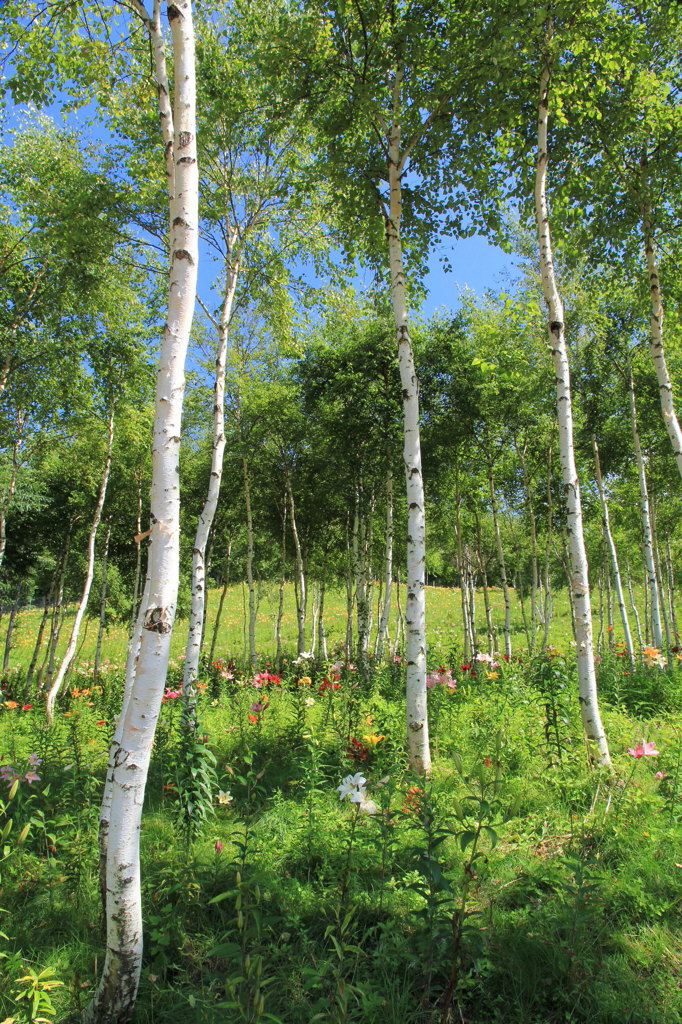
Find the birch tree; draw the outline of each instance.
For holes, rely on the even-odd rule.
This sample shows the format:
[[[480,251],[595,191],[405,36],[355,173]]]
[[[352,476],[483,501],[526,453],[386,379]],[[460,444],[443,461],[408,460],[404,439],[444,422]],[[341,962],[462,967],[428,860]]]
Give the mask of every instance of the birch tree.
[[[173,45],[173,92],[171,96],[165,62],[159,0],[154,0],[151,15],[141,3],[134,4],[149,34],[154,51],[160,122],[164,145],[169,201],[170,261],[167,317],[160,351],[152,451],[151,528],[147,580],[134,637],[129,652],[124,703],[112,745],[102,813],[102,831],[106,846],[106,885],[107,951],[98,989],[83,1017],[86,1022],[121,1024],[132,1015],[141,970],[142,932],[139,856],[140,819],[150,755],[165,682],[178,587],[179,531],[178,452],[180,438],[185,360],[195,301],[198,257],[198,174],[196,152],[194,39],[191,0],[168,4],[167,11]]]
[[[576,652],[578,668],[581,715],[585,735],[600,765],[608,767],[612,764],[598,706],[592,632],[592,621],[588,569],[583,535],[581,495],[574,454],[572,401],[569,364],[565,335],[564,309],[558,289],[555,275],[547,191],[548,161],[548,130],[550,107],[552,64],[551,52],[553,29],[548,19],[546,47],[539,78],[535,204],[543,294],[548,314],[548,341],[555,369],[561,471],[567,507],[570,563],[570,584],[575,612]]]

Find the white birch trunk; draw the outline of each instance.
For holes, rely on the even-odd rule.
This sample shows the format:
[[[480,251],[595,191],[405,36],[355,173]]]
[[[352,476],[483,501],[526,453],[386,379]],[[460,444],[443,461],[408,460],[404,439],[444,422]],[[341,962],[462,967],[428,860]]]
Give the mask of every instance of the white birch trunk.
[[[224,427],[224,408],[225,370],[229,321],[238,278],[239,262],[231,259],[232,244],[228,244],[225,291],[218,328],[218,342],[216,352],[214,388],[212,454],[208,490],[206,500],[198,521],[192,556],[191,599],[188,634],[183,667],[183,719],[186,724],[195,723],[195,685],[198,675],[203,634],[206,597],[206,567],[205,563],[206,547],[217,507],[222,476],[224,453],[226,442]]]
[[[651,517],[645,468],[637,422],[634,380],[631,372],[629,384],[629,398],[632,436],[638,475],[640,502],[640,516],[642,527],[642,540],[644,561],[647,579],[647,591],[649,599],[647,622],[651,622],[651,639],[654,647],[662,649],[662,634],[659,605],[657,578],[654,560]]]
[[[425,507],[421,459],[418,384],[408,323],[401,237],[402,202],[399,111],[402,73],[397,69],[393,89],[393,118],[388,140],[388,169],[390,196],[389,212],[385,224],[388,244],[391,291],[403,400],[404,436],[404,458],[406,477],[407,517],[407,561],[405,623],[406,635],[406,714],[408,757],[411,768],[420,773],[428,773],[431,768],[427,712],[425,606],[424,578],[425,562]]]
[[[114,407],[112,402],[108,423],[107,446],[105,460],[94,514],[88,538],[87,551],[86,575],[79,603],[76,612],[67,646],[56,675],[48,692],[46,702],[46,720],[51,723],[54,716],[54,708],[57,697],[75,655],[82,620],[86,610],[94,572],[95,550],[95,542],[105,499],[111,463],[114,429]]]
[[[595,467],[595,476],[601,505],[603,530],[608,545],[614,577],[617,601],[619,609],[626,647],[631,665],[634,666],[634,650],[620,572],[615,543],[611,532],[608,506],[602,480],[598,445],[594,435],[592,439]]]
[[[107,952],[98,989],[83,1016],[85,1024],[122,1024],[132,1017],[142,963],[142,928],[139,849],[139,830],[150,756],[166,678],[178,588],[179,564],[179,449],[184,388],[184,366],[194,310],[198,257],[198,174],[196,150],[194,37],[191,0],[179,0],[166,6],[173,39],[174,64],[173,145],[174,182],[169,205],[170,239],[170,265],[167,318],[159,356],[152,451],[151,526],[148,583],[138,619],[142,627],[133,641],[134,657],[130,694],[120,718],[120,743],[112,753],[113,764],[106,864]],[[162,89],[168,92],[164,66],[157,75],[163,125]],[[156,47],[154,22],[147,19],[147,26]]]
[[[649,345],[657,379],[661,408],[664,421],[671,443],[678,470],[682,477],[682,431],[674,406],[672,385],[667,367],[664,350],[663,325],[664,312],[662,303],[658,265],[654,248],[651,212],[646,206],[642,212],[642,225],[652,308],[650,323]]]
[[[549,81],[551,72],[546,62],[541,74],[538,107],[537,156],[535,188],[535,201],[543,294],[548,312],[548,337],[555,368],[560,459],[568,512],[567,525],[569,534],[570,584],[575,609],[576,647],[581,715],[586,739],[595,752],[599,765],[610,767],[611,763],[607,741],[601,720],[598,704],[594,658],[588,569],[583,534],[581,497],[574,456],[572,410],[569,363],[565,336],[564,313],[555,278],[546,190],[548,150]]]

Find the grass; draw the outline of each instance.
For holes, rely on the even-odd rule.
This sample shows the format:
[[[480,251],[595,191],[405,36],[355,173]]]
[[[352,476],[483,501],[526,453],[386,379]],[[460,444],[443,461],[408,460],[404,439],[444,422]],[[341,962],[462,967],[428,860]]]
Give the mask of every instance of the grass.
[[[431,659],[453,668],[457,689],[436,686],[428,692],[434,771],[428,783],[411,775],[405,763],[402,666],[388,659],[366,681],[344,664],[338,690],[319,689],[331,667],[316,662],[304,671],[287,659],[279,683],[258,690],[237,666],[232,680],[206,665],[200,697],[201,732],[207,740],[189,747],[178,730],[179,701],[164,703],[150,770],[141,844],[146,954],[134,1024],[218,1024],[240,1022],[387,1024],[567,1024],[682,1024],[679,837],[682,814],[682,668],[643,667],[631,674],[606,651],[599,667],[605,724],[615,764],[614,779],[601,778],[586,763],[571,659],[558,654],[500,665],[497,679],[459,670],[457,593],[429,589]],[[96,879],[96,829],[101,781],[122,678],[112,666],[94,687],[87,644],[51,729],[38,709],[0,707],[0,761],[25,773],[30,753],[40,758],[39,781],[19,783],[14,797],[0,783],[0,831],[6,829],[0,871],[0,1017],[22,1024],[39,1018],[65,1024],[84,1006],[101,967],[103,938]],[[240,660],[243,645],[240,590],[231,590],[219,651]],[[340,780],[360,770],[379,813],[365,815],[337,797]],[[271,652],[274,598],[262,596],[258,647]],[[15,663],[26,665],[33,611],[21,615]],[[339,595],[328,605],[331,640],[342,640],[344,603]],[[125,633],[111,630],[106,651],[111,666],[121,663]],[[194,788],[186,764],[214,775],[206,791]],[[551,641],[568,652],[565,617],[558,617]],[[635,759],[626,751],[645,739],[660,753]],[[44,992],[33,1016],[23,993]],[[179,679],[180,631],[169,683]],[[266,692],[268,706],[254,715],[249,707]],[[289,643],[295,631],[292,601],[288,598]],[[182,814],[190,799],[206,816]]]

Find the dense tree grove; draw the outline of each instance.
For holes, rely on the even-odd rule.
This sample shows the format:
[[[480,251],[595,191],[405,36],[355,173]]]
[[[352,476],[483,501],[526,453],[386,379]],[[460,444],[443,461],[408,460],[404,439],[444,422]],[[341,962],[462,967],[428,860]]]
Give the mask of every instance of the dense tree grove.
[[[6,0],[0,7],[2,51],[0,434],[0,595],[5,633],[3,677],[20,671],[28,706],[45,704],[48,723],[62,706],[86,630],[98,634],[93,678],[101,678],[109,626],[124,622],[130,642],[99,816],[100,883],[107,924],[106,962],[83,1021],[120,1023],[132,1015],[143,961],[138,835],[155,729],[164,699],[173,630],[183,633],[182,730],[188,750],[201,749],[197,703],[206,673],[223,671],[210,592],[243,584],[243,649],[229,669],[256,672],[266,657],[277,672],[288,659],[346,662],[368,686],[380,668],[402,662],[406,761],[424,779],[432,772],[427,697],[437,665],[426,643],[430,586],[457,589],[459,608],[446,647],[464,666],[548,655],[557,600],[568,594],[579,706],[590,766],[610,778],[613,752],[601,718],[595,665],[617,650],[633,673],[652,660],[671,671],[681,648],[675,596],[680,587],[682,436],[677,413],[682,379],[680,244],[682,179],[682,23],[678,4],[571,0],[478,4],[448,0],[133,0],[110,4]],[[425,272],[447,244],[476,233],[504,247],[517,268],[506,287],[463,293],[453,308],[422,314]],[[27,663],[17,666],[12,636],[18,614],[38,608],[40,625]],[[271,648],[258,648],[256,623],[266,594],[273,595]],[[329,639],[329,595],[341,593],[346,607],[345,633]],[[295,593],[296,649],[281,634],[286,587]],[[453,966],[441,1013],[445,1023],[457,984]],[[256,996],[246,1021],[262,1020]],[[347,786],[361,804],[364,781]]]

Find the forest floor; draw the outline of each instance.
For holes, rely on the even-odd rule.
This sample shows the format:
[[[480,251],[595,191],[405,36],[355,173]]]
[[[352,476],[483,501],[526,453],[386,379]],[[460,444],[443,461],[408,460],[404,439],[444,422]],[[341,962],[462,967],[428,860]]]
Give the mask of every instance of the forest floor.
[[[514,657],[462,667],[458,593],[429,588],[431,668],[443,667],[428,691],[434,770],[428,782],[409,773],[404,752],[403,664],[389,655],[366,676],[349,661],[285,660],[277,673],[263,661],[257,674],[243,670],[242,591],[232,588],[214,663],[203,668],[199,699],[200,732],[190,743],[179,730],[182,623],[178,623],[173,662],[152,759],[141,841],[146,953],[135,1024],[310,1023],[391,1024],[682,1024],[682,658],[665,668],[646,656],[633,668],[605,643],[599,665],[602,709],[614,763],[613,775],[590,768],[581,733],[568,613],[556,617],[552,651],[532,659],[520,651],[526,637],[516,625]],[[96,982],[104,948],[97,884],[97,817],[109,738],[120,696],[125,627],[109,630],[101,679],[92,679],[93,624],[51,728],[33,695],[22,688],[22,670],[9,675],[0,712],[0,797],[0,1020],[18,1023],[74,1020]],[[27,665],[38,613],[20,615],[12,664]],[[261,599],[257,647],[272,656],[274,594]],[[330,648],[344,640],[344,601],[328,600]],[[359,789],[341,780],[361,773],[364,806],[347,798]],[[293,606],[288,602],[286,643],[293,637]]]

